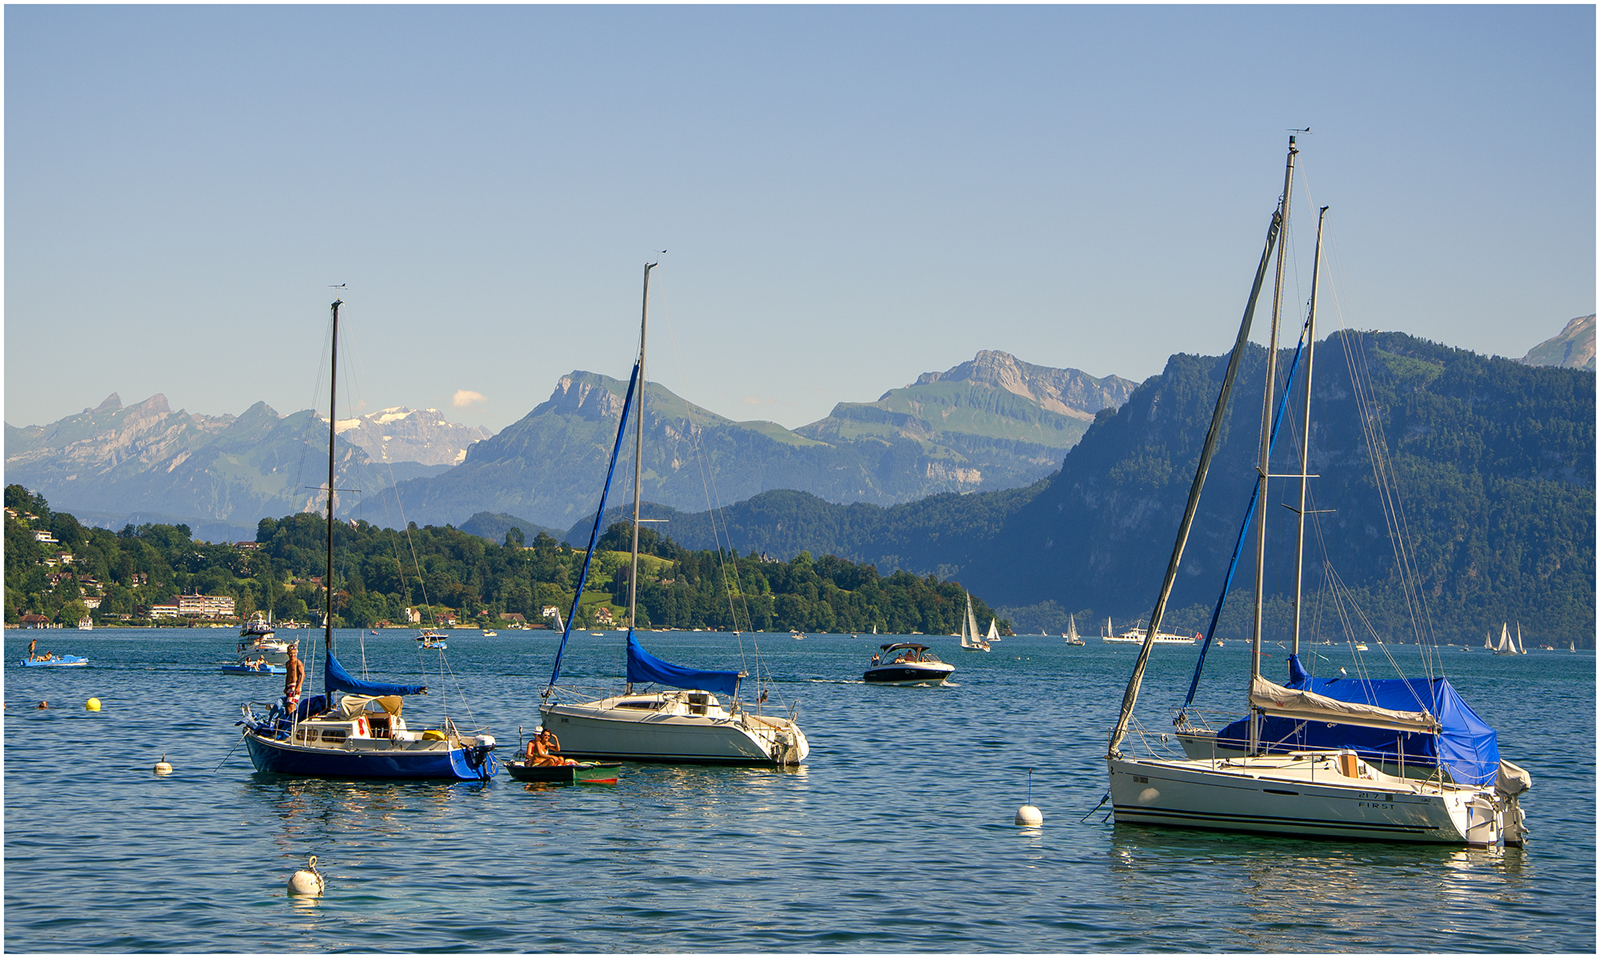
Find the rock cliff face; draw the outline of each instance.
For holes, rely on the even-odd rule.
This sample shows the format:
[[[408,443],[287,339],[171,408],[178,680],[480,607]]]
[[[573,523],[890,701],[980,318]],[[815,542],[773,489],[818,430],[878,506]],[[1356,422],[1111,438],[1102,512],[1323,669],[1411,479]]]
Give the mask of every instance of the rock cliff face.
[[[1570,320],[1560,334],[1533,348],[1521,361],[1526,365],[1556,366],[1596,371],[1595,328],[1595,313]]]
[[[963,363],[944,372],[931,372],[921,375],[909,389],[938,382],[966,382],[976,386],[1001,389],[1037,404],[1043,409],[1087,422],[1101,409],[1120,407],[1137,384],[1113,375],[1099,380],[1077,369],[1059,369],[1028,364],[1005,352],[984,350],[978,353],[973,361]],[[892,390],[880,399],[880,403],[887,401],[895,394]]]

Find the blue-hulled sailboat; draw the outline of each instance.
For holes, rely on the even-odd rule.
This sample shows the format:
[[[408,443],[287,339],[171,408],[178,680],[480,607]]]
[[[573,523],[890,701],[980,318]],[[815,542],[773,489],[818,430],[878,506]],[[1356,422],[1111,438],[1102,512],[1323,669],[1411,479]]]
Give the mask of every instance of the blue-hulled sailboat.
[[[694,669],[672,664],[649,653],[635,634],[637,590],[644,366],[650,272],[655,263],[645,265],[640,347],[630,382],[590,542],[541,709],[543,725],[558,734],[562,756],[655,762],[790,766],[802,764],[810,749],[795,719],[761,714],[744,708],[738,697],[743,672]],[[619,694],[567,704],[556,700],[561,660],[576,619],[630,412],[636,417],[633,528],[626,656],[627,687]],[[660,685],[660,690],[634,691],[634,684]]]
[[[497,769],[493,736],[462,734],[447,716],[438,729],[412,730],[402,717],[403,697],[427,693],[426,686],[368,681],[352,676],[336,658],[332,627],[335,404],[330,397],[327,560],[325,579],[323,694],[284,699],[270,705],[251,703],[242,706],[244,744],[257,771],[309,777],[474,780],[492,779]],[[339,305],[338,299],[332,305],[332,354],[329,396],[335,395]]]

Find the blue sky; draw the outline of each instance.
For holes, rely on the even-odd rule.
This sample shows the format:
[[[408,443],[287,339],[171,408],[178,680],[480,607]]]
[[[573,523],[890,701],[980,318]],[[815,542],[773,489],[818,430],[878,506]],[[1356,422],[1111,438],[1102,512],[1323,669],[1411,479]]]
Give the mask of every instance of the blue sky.
[[[1595,14],[1593,6],[769,7],[9,6],[5,9],[5,421],[17,425],[55,421],[118,392],[126,404],[165,392],[174,409],[235,415],[261,399],[284,413],[314,405],[332,283],[346,283],[344,317],[360,404],[443,408],[453,420],[501,429],[547,398],[558,376],[581,367],[625,378],[635,346],[641,266],[653,250],[667,249],[654,285],[650,378],[726,416],[799,425],[995,348],[1030,362],[1144,380],[1173,353],[1227,350],[1280,185],[1287,129],[1303,126],[1291,301],[1308,295],[1313,205],[1329,205],[1331,278],[1322,327],[1392,328],[1476,351],[1517,357],[1595,306]]]

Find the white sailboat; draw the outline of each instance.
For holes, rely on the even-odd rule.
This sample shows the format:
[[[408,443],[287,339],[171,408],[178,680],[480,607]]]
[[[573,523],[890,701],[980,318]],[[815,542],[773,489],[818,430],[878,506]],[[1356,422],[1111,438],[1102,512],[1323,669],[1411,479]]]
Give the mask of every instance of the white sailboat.
[[[1518,654],[1527,654],[1527,650],[1522,638],[1520,628],[1520,621],[1517,626],[1516,639],[1516,649]]]
[[[1515,655],[1520,653],[1516,641],[1510,635],[1508,624],[1503,623],[1501,636],[1498,644],[1494,646],[1495,655]]]
[[[1068,632],[1062,635],[1065,640],[1065,644],[1075,646],[1082,646],[1086,644],[1079,634],[1075,624],[1075,617],[1069,614],[1069,628]]]
[[[990,626],[984,639],[989,642],[994,642],[1001,641],[1001,636],[999,636],[997,629],[997,622],[996,618],[992,617]]]
[[[973,609],[970,594],[967,592],[965,615],[961,623],[960,647],[965,650],[990,652],[990,647],[987,641],[979,634]]]
[[[1441,721],[1427,709],[1406,712],[1275,684],[1260,674],[1269,466],[1273,426],[1272,403],[1264,402],[1254,511],[1256,571],[1247,747],[1242,755],[1175,758],[1138,756],[1123,750],[1144,673],[1177,574],[1241,358],[1248,347],[1250,322],[1275,243],[1288,218],[1296,149],[1291,136],[1283,188],[1199,461],[1166,574],[1108,746],[1107,763],[1116,822],[1291,835],[1298,838],[1364,839],[1480,845],[1520,842],[1524,831],[1515,795],[1532,784],[1526,773],[1502,761],[1492,784],[1461,784],[1442,773],[1426,780],[1388,773],[1352,747],[1323,748],[1268,754],[1261,735],[1262,723],[1273,717],[1306,726],[1376,729],[1385,733],[1439,735]],[[1274,396],[1285,251],[1279,247],[1266,371],[1265,397]],[[1302,340],[1308,348],[1314,341],[1322,233],[1320,217],[1308,317]],[[1299,547],[1303,550],[1307,459],[1302,445]],[[1301,558],[1296,556],[1294,640],[1298,650]],[[1304,427],[1300,435],[1309,435],[1310,398],[1308,361]]]
[[[635,636],[643,424],[645,339],[647,330],[650,272],[655,263],[645,265],[639,356],[632,375],[590,543],[551,676],[540,707],[543,725],[558,734],[562,755],[574,758],[601,758],[653,762],[791,766],[803,763],[810,748],[792,713],[786,718],[761,713],[765,692],[756,700],[757,711],[744,708],[738,695],[744,672],[701,670],[674,665],[649,654]],[[565,704],[557,699],[561,661],[580,602],[598,537],[612,476],[621,451],[630,412],[636,416],[632,554],[629,587],[626,686],[621,693]],[[661,690],[634,691],[635,683],[659,685]]]

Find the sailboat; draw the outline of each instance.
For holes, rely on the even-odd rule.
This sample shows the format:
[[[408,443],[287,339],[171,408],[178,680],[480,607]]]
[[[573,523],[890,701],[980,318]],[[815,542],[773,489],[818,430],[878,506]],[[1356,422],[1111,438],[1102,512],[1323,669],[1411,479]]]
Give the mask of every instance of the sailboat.
[[[605,482],[575,595],[540,709],[544,726],[558,734],[562,756],[656,762],[790,766],[802,764],[810,748],[792,713],[788,718],[761,714],[759,707],[767,695],[759,695],[754,713],[741,704],[738,691],[745,672],[702,670],[675,665],[648,653],[636,636],[637,587],[645,359],[650,274],[656,263],[645,264],[639,355],[632,373]],[[621,452],[630,413],[636,417],[631,562],[626,650],[626,686],[622,692],[591,700],[564,704],[557,697],[562,659],[579,606],[597,542],[614,471]],[[661,691],[634,691],[635,683],[660,685]]]
[[[485,781],[493,777],[497,769],[493,736],[462,734],[447,715],[438,729],[410,730],[402,716],[403,697],[427,693],[426,686],[368,681],[352,676],[336,658],[333,636],[333,560],[335,436],[337,422],[334,409],[340,299],[332,304],[332,339],[328,459],[327,562],[324,584],[324,692],[319,695],[280,699],[276,704],[247,703],[241,707],[244,742],[256,771],[301,776],[341,778],[434,779]]]
[[[966,614],[962,621],[962,629],[960,637],[960,647],[967,650],[989,652],[990,647],[987,641],[979,635],[971,601],[970,593],[966,593]]]
[[[1516,649],[1518,654],[1527,654],[1527,650],[1522,638],[1520,628],[1520,621],[1517,626],[1516,639]]]
[[[990,626],[985,637],[986,642],[997,642],[1002,640],[997,631],[997,621],[995,617],[992,617]]]
[[[1268,467],[1276,423],[1273,406],[1285,253],[1280,246],[1274,288],[1256,489],[1251,508],[1256,540],[1255,607],[1247,718],[1211,737],[1211,755],[1194,755],[1205,738],[1194,734],[1184,740],[1185,712],[1178,715],[1187,758],[1145,757],[1123,751],[1141,684],[1190,531],[1241,360],[1248,345],[1251,320],[1274,246],[1288,219],[1296,150],[1291,136],[1283,188],[1202,450],[1167,570],[1107,750],[1110,793],[1117,822],[1289,835],[1299,838],[1359,839],[1485,845],[1521,843],[1526,828],[1515,796],[1532,785],[1527,773],[1500,759],[1493,732],[1460,700],[1446,680],[1319,680],[1306,675],[1298,661],[1308,444],[1303,444],[1300,463],[1300,529],[1295,566],[1294,644],[1289,687],[1270,682],[1261,673]],[[1359,742],[1362,733],[1391,745],[1422,742],[1432,746],[1433,766],[1427,779],[1407,775],[1403,750],[1397,775],[1387,770],[1381,748]],[[1301,341],[1307,351],[1314,342],[1324,207],[1319,220],[1308,316]],[[1243,751],[1220,755],[1229,733],[1242,724]],[[1310,436],[1310,354],[1307,361],[1303,436]],[[1274,750],[1271,745],[1299,733],[1305,744]]]
[[[1520,653],[1516,640],[1512,638],[1509,631],[1508,624],[1503,623],[1501,636],[1498,644],[1494,646],[1495,655],[1515,655]]]
[[[1079,634],[1075,624],[1075,617],[1069,614],[1069,628],[1068,632],[1062,635],[1065,640],[1065,644],[1075,646],[1083,646],[1086,644]]]

